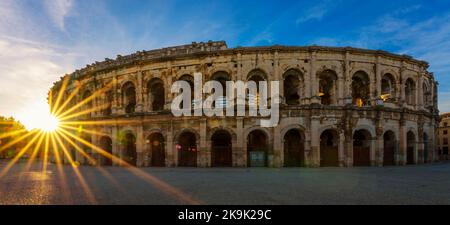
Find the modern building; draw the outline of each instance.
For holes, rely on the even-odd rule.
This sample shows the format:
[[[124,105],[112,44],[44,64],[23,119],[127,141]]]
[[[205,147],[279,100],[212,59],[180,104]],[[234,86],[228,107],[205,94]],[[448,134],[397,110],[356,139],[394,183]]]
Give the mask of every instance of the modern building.
[[[228,48],[224,41],[213,41],[140,52],[94,63],[69,75],[70,82],[64,92],[64,100],[72,99],[70,105],[86,102],[78,111],[103,106],[98,110],[71,120],[86,121],[82,128],[93,132],[78,132],[79,136],[129,163],[140,167],[153,166],[235,167],[262,166],[274,167],[293,166],[319,167],[324,166],[348,167],[357,166],[382,166],[426,163],[438,160],[436,135],[439,119],[437,105],[437,84],[432,73],[428,72],[428,63],[414,59],[409,56],[392,54],[384,51],[351,48],[310,46],[306,47],[288,46],[246,47]],[[199,72],[203,75],[203,81],[216,80],[222,83],[226,81],[280,81],[281,108],[279,126],[268,128],[259,126],[261,117],[173,117],[170,108],[172,101],[176,95],[171,93],[171,86],[175,81],[182,80],[189,82],[193,90],[193,74]],[[95,150],[79,144],[91,155],[104,165],[117,165],[117,161],[106,160]],[[63,85],[63,78],[52,87],[53,99]],[[86,161],[84,156],[72,148],[73,157],[82,163]],[[89,97],[101,90],[101,94]],[[74,98],[69,97],[77,92]]]

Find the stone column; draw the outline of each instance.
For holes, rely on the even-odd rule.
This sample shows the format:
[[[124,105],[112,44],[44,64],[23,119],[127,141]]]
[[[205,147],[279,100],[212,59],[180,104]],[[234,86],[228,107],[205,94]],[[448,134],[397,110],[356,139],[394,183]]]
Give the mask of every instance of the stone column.
[[[142,71],[138,71],[136,76],[137,82],[136,93],[137,97],[136,112],[143,112],[143,92],[142,87],[143,89],[142,78]]]
[[[116,159],[120,159],[122,158],[121,153],[120,144],[118,140],[118,128],[117,126],[113,126],[112,129],[112,155],[114,156],[112,160],[114,166],[118,166],[120,165],[120,161]]]
[[[311,167],[320,167],[320,136],[321,134],[317,131],[320,125],[320,117],[316,116],[312,116],[311,119],[311,137],[310,156],[308,159],[309,162]]]
[[[311,147],[312,140],[311,137],[311,131],[307,131],[309,130],[308,128],[306,132],[305,130],[305,140],[304,147],[305,154],[304,152],[305,167],[312,167],[312,163],[310,155],[312,154]],[[284,155],[284,152],[283,153]]]
[[[198,153],[197,158],[197,163],[199,167],[210,167],[211,165],[211,152],[208,144],[207,137],[207,119],[200,119],[200,139],[199,144],[200,144]]]
[[[344,93],[346,88],[345,87],[345,78],[343,77],[338,77],[338,82],[337,80],[338,88],[338,104],[341,105],[345,105],[345,97]]]
[[[144,161],[145,143],[144,139],[145,140],[143,132],[143,127],[142,125],[138,125],[136,131],[137,129],[136,140],[136,149],[137,155],[136,166],[139,167],[143,167],[144,165]]]
[[[384,163],[384,140],[383,135],[378,135],[377,133],[376,142],[376,148],[375,146],[376,151],[375,156],[375,165],[382,167]]]
[[[236,120],[236,144],[233,148],[233,166],[240,167],[246,167],[247,165],[246,138],[244,135],[243,118],[241,117],[237,117]]]
[[[397,165],[406,165],[406,157],[407,147],[407,143],[406,138],[407,140],[406,134],[406,130],[405,126],[404,121],[401,121],[400,123],[399,136],[399,147],[397,153],[396,162],[397,160]]]
[[[316,73],[317,72],[316,63],[316,51],[315,53],[314,51],[310,53],[310,76],[311,80],[310,81],[310,85],[309,85],[311,89],[310,91],[311,95],[311,103],[315,103],[320,104],[320,97],[318,96],[319,90],[319,79]]]
[[[147,88],[145,84],[142,89],[143,95],[142,93],[142,98],[143,104],[142,102],[143,107],[143,111],[152,111],[152,104],[151,106],[152,99],[150,93],[149,94],[150,90],[148,89]]]
[[[423,74],[420,74],[417,82],[416,93],[416,110],[423,110],[424,108],[424,91],[422,87],[423,87]]]
[[[172,125],[171,125],[167,132],[166,140],[165,153],[166,157],[165,158],[165,165],[168,167],[174,167],[176,166],[175,155],[176,149],[173,138],[173,130]]]
[[[353,167],[353,137],[351,129],[350,131],[345,131],[340,137],[341,139],[345,139],[345,145],[344,143],[345,148],[343,149],[341,154],[344,154],[346,160],[345,162],[345,166],[349,167]]]
[[[284,154],[283,150],[284,144],[284,137],[281,136],[281,133],[280,126],[276,126],[278,127],[275,127],[273,135],[273,167],[278,168],[283,167]]]
[[[351,83],[352,81],[350,73],[350,62],[349,58],[350,54],[348,51],[345,53],[344,70],[344,99],[345,97],[344,101],[349,98],[351,99]]]
[[[337,135],[339,135],[339,142],[338,151],[339,165],[340,167],[344,167],[349,163],[346,163],[346,157],[347,153],[346,152],[346,148],[348,144],[347,144],[344,132],[341,132]]]
[[[174,82],[173,77],[174,76],[171,68],[168,68],[167,70],[168,76],[166,76],[165,80],[165,104],[164,108],[165,110],[169,110],[171,109],[171,105],[173,98],[173,94],[171,93],[171,89],[173,82]]]
[[[405,76],[405,69],[403,64],[402,62],[402,66],[400,70],[400,78],[398,82],[398,89],[400,94],[400,98],[399,102],[400,106],[402,106],[404,105],[406,100],[405,97],[405,86],[403,80]]]
[[[118,114],[119,102],[119,91],[118,84],[117,73],[118,72],[114,71],[113,78],[113,83],[112,94],[113,100],[111,108],[112,110],[112,114],[114,115]]]
[[[241,67],[242,61],[242,57],[241,53],[237,53],[237,61],[236,59],[237,67],[237,80],[242,80],[242,81],[246,80],[243,75],[242,72],[242,65]]]
[[[370,165],[373,166],[377,166],[379,161],[379,157],[378,146],[378,140],[380,140],[376,137],[372,137],[371,141],[370,142]]]

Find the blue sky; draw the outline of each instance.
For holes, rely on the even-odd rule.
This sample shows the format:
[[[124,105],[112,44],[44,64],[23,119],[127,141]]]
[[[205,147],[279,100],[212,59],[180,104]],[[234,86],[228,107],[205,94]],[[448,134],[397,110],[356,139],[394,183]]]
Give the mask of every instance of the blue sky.
[[[405,1],[362,1],[350,0],[286,1],[222,1],[184,0],[180,1],[80,0],[0,0],[0,115],[22,115],[44,107],[46,91],[62,75],[93,62],[137,51],[188,43],[193,41],[226,40],[229,47],[282,44],[283,45],[312,45],[349,46],[374,49],[381,49],[401,54],[407,54],[430,62],[430,71],[434,72],[439,83],[440,105],[441,112],[450,111],[450,79],[447,75],[450,71],[450,0]]]

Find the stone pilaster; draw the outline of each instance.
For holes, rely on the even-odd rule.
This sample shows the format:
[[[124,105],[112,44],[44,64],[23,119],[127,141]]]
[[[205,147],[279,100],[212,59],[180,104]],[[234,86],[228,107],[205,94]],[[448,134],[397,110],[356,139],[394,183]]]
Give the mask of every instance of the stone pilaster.
[[[243,118],[241,117],[236,117],[236,147],[233,146],[233,156],[232,158],[233,162],[233,166],[240,167],[245,167],[247,166],[247,162],[246,141],[246,137],[244,137],[244,129]]]

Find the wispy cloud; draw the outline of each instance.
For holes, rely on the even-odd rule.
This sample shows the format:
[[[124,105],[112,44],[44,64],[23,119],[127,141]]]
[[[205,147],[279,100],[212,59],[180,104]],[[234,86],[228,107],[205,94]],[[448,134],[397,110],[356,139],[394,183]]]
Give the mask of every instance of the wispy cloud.
[[[310,21],[319,21],[334,7],[335,1],[334,3],[328,0],[323,0],[321,1],[317,1],[313,7],[308,8],[302,12],[301,11],[302,16],[298,17],[295,21],[297,25],[303,23]]]
[[[445,75],[450,73],[450,64],[448,59],[450,58],[450,12],[448,12],[419,20],[410,21],[406,15],[421,9],[421,5],[416,5],[379,16],[371,25],[361,28],[356,32],[360,34],[356,38],[343,40],[338,38],[333,38],[323,37],[315,41],[322,43],[336,45],[346,45],[364,48],[378,49],[387,46],[396,49],[395,52],[399,54],[407,54],[419,59],[430,62],[430,71],[435,72],[435,76],[440,84],[440,98],[439,107],[441,111],[450,111],[450,95],[447,91],[450,87],[450,78]]]
[[[73,56],[69,53],[65,54],[55,51],[55,49],[31,42],[8,38],[0,37],[0,72],[2,81],[0,84],[0,97],[1,101],[0,108],[0,112],[5,115],[15,115],[20,119],[20,115],[26,112],[30,113],[38,107],[41,109],[46,109],[46,95],[52,83],[65,72],[70,64],[70,60]]]
[[[52,19],[55,24],[59,29],[64,30],[65,28],[65,19],[69,14],[70,10],[74,4],[74,0],[44,0],[44,5],[49,15]]]

